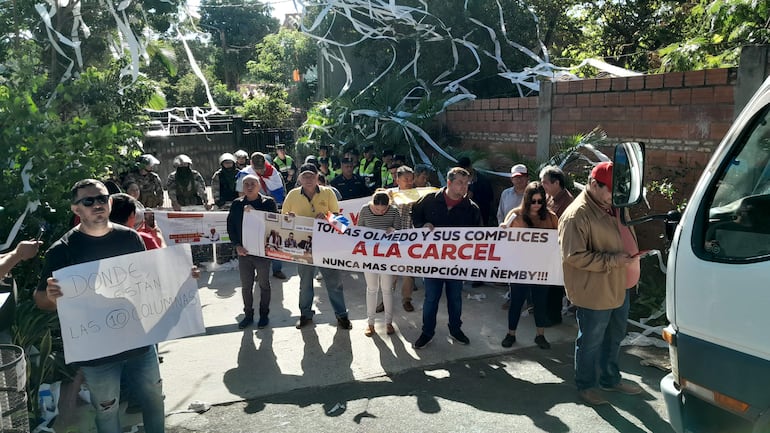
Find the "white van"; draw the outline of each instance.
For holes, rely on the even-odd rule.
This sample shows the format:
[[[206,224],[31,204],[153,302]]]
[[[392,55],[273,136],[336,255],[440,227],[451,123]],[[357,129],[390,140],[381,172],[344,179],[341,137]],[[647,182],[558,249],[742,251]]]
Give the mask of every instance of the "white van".
[[[676,432],[726,431],[770,432],[770,78],[760,88],[733,124],[705,169],[680,219],[674,214],[658,217],[674,228],[668,261],[666,311],[670,325],[663,332],[669,344],[672,372],[660,382],[671,424]],[[616,147],[613,189],[613,201],[617,207],[625,207],[639,201],[642,194],[644,149],[639,143],[627,143]]]

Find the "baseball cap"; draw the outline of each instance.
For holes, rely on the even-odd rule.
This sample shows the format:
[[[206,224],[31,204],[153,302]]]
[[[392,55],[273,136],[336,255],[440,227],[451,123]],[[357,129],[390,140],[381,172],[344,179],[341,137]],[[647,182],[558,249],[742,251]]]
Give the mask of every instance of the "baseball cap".
[[[344,158],[341,160],[341,164],[350,164],[355,165],[354,160],[350,158]]]
[[[301,166],[299,170],[300,174],[304,174],[306,172],[311,172],[315,174],[319,173],[318,172],[317,166],[311,163],[306,163]]]
[[[511,176],[513,177],[522,176],[526,176],[528,175],[528,171],[527,167],[523,164],[515,164],[511,169]]]
[[[265,156],[263,153],[259,152],[255,152],[253,153],[252,153],[250,158],[251,160],[252,166],[257,169],[264,168],[265,166]]]
[[[598,164],[592,169],[590,177],[597,181],[602,183],[611,187],[612,183],[612,173],[613,163],[609,161],[605,161]]]

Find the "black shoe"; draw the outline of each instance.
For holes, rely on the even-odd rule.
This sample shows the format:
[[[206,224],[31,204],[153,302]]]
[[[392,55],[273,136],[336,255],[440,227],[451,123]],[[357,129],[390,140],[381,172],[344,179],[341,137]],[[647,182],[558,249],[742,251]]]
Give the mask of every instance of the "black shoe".
[[[375,311],[377,312],[375,313],[380,313],[384,311],[385,307],[383,302],[380,302],[377,306]]]
[[[550,343],[548,342],[544,336],[545,335],[537,335],[534,340],[538,347],[542,349],[550,349],[551,347]]]
[[[450,332],[450,335],[461,344],[468,345],[470,342],[469,338],[461,331],[463,330],[458,330],[455,332]]]
[[[286,280],[287,278],[285,274],[281,271],[277,271],[272,273],[273,277],[278,278],[276,279]]]
[[[254,323],[253,316],[247,315],[238,323],[238,329],[243,329],[249,326]]]
[[[516,339],[515,335],[508,334],[507,333],[505,337],[502,341],[501,345],[506,348],[510,348],[516,341]]]
[[[338,328],[348,330],[352,329],[352,325],[350,321],[347,317],[343,317],[345,318],[337,318]]]
[[[269,320],[268,316],[264,315],[265,316],[260,316],[259,320],[257,324],[258,329],[262,329],[265,328],[269,324]]]
[[[421,349],[427,345],[432,339],[432,337],[428,337],[427,335],[423,334],[421,334],[419,338],[413,343],[413,348],[416,349]]]
[[[302,316],[301,315],[299,319],[296,323],[295,327],[296,329],[300,329],[305,326],[312,323],[312,319],[308,317]]]

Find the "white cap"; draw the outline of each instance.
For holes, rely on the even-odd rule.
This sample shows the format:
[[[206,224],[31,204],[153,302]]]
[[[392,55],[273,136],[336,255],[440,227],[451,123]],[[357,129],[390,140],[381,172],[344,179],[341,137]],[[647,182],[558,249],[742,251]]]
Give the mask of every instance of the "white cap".
[[[526,166],[522,164],[515,164],[511,169],[511,173],[512,177],[521,176],[521,175],[525,176],[528,175],[528,170]]]

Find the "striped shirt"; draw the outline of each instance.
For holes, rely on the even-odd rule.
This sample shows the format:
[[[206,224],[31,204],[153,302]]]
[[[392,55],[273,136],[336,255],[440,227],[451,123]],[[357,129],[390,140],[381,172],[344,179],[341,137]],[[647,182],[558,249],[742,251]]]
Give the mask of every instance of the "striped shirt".
[[[389,206],[384,215],[374,215],[371,210],[368,203],[362,207],[358,218],[357,225],[359,226],[382,230],[386,230],[391,227],[397,230],[402,228],[400,215],[397,208],[393,205]]]

